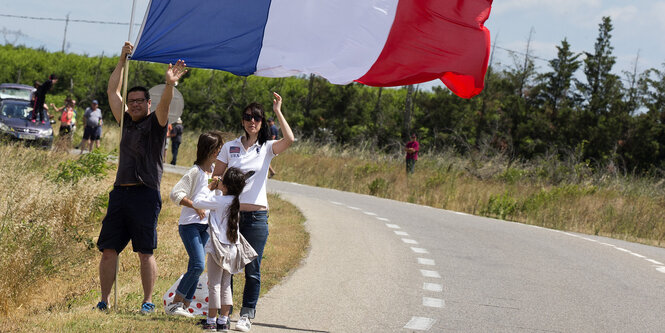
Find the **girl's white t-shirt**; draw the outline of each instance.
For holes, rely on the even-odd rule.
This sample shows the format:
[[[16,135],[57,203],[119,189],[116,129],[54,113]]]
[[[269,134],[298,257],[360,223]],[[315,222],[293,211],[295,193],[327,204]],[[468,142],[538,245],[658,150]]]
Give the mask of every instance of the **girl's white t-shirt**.
[[[232,141],[225,143],[218,156],[217,159],[225,163],[228,167],[235,167],[239,169],[244,173],[254,170],[255,174],[247,180],[245,188],[239,197],[240,203],[257,205],[261,206],[268,207],[266,187],[269,168],[271,161],[276,155],[273,151],[273,144],[278,140],[268,140],[261,147],[257,142],[246,150],[243,145],[240,137]]]
[[[239,244],[239,236],[236,237],[237,241],[235,243],[231,243],[227,236],[228,224],[228,213],[229,207],[232,203],[234,197],[230,195],[219,195],[217,191],[211,191],[206,187],[196,195],[193,200],[193,206],[202,209],[209,209],[210,223],[211,228],[210,233],[214,232],[220,242],[224,244]],[[205,249],[211,254],[212,249],[208,244]]]
[[[193,200],[197,193],[201,192],[205,188],[207,190],[208,180],[212,177],[195,164],[181,179],[174,187],[170,195],[172,200],[178,204],[185,197]],[[200,219],[196,211],[190,207],[182,206],[181,212],[179,220],[179,225],[185,225],[197,223],[200,224],[207,224],[208,216],[208,211],[205,212],[206,214],[203,219]]]

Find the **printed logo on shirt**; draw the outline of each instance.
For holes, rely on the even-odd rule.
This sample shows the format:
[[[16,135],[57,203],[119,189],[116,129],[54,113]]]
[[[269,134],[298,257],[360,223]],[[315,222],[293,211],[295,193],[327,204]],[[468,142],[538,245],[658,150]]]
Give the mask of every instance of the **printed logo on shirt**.
[[[236,158],[240,157],[240,147],[236,146],[231,146],[229,151],[231,159],[232,158]]]

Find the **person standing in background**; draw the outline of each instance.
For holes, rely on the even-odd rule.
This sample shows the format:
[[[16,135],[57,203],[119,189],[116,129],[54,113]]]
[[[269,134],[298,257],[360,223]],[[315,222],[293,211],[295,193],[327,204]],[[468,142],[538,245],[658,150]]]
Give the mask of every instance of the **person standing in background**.
[[[177,158],[178,152],[179,147],[182,141],[182,136],[184,128],[183,127],[181,118],[178,118],[169,131],[169,136],[171,140],[172,155],[172,159],[170,164],[176,165]]]
[[[72,133],[72,122],[75,116],[74,109],[74,103],[72,99],[68,97],[64,102],[65,104],[61,107],[56,107],[52,102],[51,105],[55,112],[61,112],[60,121],[59,135],[62,136],[68,135],[71,138],[70,134]]]
[[[406,170],[407,174],[414,174],[415,164],[418,159],[419,145],[416,134],[412,132],[411,137],[411,141],[407,142],[405,149],[406,153]]]
[[[44,125],[47,117],[45,113],[45,100],[47,92],[52,88],[52,86],[58,82],[58,78],[56,74],[51,74],[48,80],[39,86],[35,94],[35,103],[33,107],[33,112],[31,121],[35,122],[39,120]]]
[[[102,131],[102,111],[98,107],[98,101],[94,99],[91,103],[91,106],[86,109],[84,115],[84,132],[80,149],[82,154],[86,146],[88,147],[88,151],[92,151],[93,147],[93,143],[98,149],[100,146],[100,139]]]

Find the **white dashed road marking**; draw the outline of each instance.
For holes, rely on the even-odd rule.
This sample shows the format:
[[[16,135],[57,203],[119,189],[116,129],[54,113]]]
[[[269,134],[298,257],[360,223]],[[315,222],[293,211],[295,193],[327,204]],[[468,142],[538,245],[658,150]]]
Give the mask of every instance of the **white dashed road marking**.
[[[390,220],[386,218],[378,217],[377,218],[378,220],[386,222],[390,222]]]
[[[351,206],[346,206],[350,209],[355,210],[362,210],[360,208]]]
[[[329,201],[332,203],[336,205],[342,205],[344,204],[334,201]]]
[[[646,259],[647,261],[657,265],[662,265],[664,264],[660,262],[652,259]]]
[[[364,214],[371,216],[375,216],[378,215],[372,212],[369,212],[363,211]]]
[[[407,236],[410,235],[406,232],[402,231],[396,231],[398,230],[394,231],[395,234],[401,236]]]
[[[400,229],[400,226],[399,226],[395,224],[387,224],[385,225],[389,228],[396,229]]]
[[[421,330],[423,331],[428,330],[433,326],[436,321],[436,320],[430,318],[420,317],[412,317],[410,321],[404,326],[405,329],[416,330]]]
[[[423,248],[411,247],[411,250],[416,253],[423,254],[428,254],[429,252],[429,251]]]
[[[425,282],[424,284],[423,282],[423,290],[429,291],[432,292],[442,292],[443,290],[443,286],[439,284]]]
[[[421,274],[425,277],[434,278],[441,278],[440,274],[438,272],[429,270],[422,270],[422,269],[420,270]]]
[[[402,240],[404,243],[411,244],[418,244],[418,242],[412,239],[402,238]]]
[[[435,261],[432,259],[421,258],[417,258],[418,263],[422,265],[427,265],[431,266],[435,265]]]
[[[445,306],[445,301],[437,298],[423,297],[423,306],[439,308],[441,308]]]

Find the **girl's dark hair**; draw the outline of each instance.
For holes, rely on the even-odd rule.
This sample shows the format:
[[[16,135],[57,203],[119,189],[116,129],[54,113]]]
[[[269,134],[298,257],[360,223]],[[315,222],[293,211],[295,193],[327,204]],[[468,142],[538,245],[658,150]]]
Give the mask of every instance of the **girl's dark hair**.
[[[262,145],[271,138],[270,130],[265,116],[265,112],[263,106],[257,102],[253,102],[243,109],[243,113],[247,113],[249,111],[253,116],[257,115],[261,117],[261,127],[258,134],[258,144]],[[246,138],[250,136],[245,129]],[[244,125],[243,128],[244,131]]]
[[[237,239],[239,219],[239,196],[242,192],[245,186],[247,179],[254,175],[254,171],[250,171],[245,174],[239,169],[234,167],[230,167],[225,172],[221,181],[226,189],[226,194],[234,196],[232,203],[229,207],[228,212],[228,219],[227,236],[230,242],[235,243]]]
[[[223,140],[221,132],[217,131],[209,131],[211,132],[202,133],[199,137],[197,145],[197,156],[196,160],[193,164],[200,166],[207,160],[210,155],[223,145]]]

